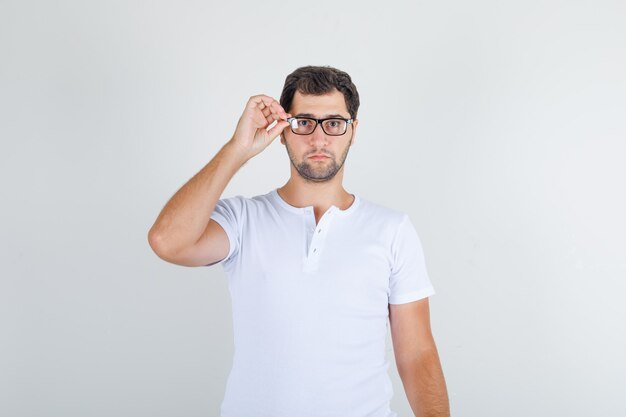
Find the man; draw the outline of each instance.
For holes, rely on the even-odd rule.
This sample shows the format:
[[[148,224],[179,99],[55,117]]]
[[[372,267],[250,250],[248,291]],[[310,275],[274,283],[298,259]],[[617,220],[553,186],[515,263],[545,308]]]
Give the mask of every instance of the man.
[[[407,214],[384,207],[347,192],[342,185],[345,159],[355,139],[359,95],[348,74],[331,67],[301,67],[287,77],[279,102],[265,94],[250,97],[233,136],[201,171],[186,183],[165,206],[149,233],[149,243],[158,256],[177,265],[194,266],[222,264],[227,274],[232,301],[235,353],[221,408],[221,417],[395,417],[388,404],[393,394],[384,350],[389,319],[396,362],[413,413],[417,416],[449,416],[448,396],[436,346],[430,328],[428,296],[435,294],[426,271],[420,241]],[[227,184],[242,165],[264,150],[279,135],[291,161],[291,175],[286,184],[268,193],[250,198],[241,196],[219,199]]]

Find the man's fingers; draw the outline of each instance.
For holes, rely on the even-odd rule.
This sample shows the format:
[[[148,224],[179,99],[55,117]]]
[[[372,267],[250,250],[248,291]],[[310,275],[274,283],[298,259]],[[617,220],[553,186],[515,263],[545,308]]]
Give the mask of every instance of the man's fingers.
[[[268,124],[270,124],[274,122],[276,120],[281,120],[278,116],[273,113],[267,116],[266,115],[266,120]]]
[[[270,107],[273,108],[274,112],[281,118],[285,118],[284,119],[288,117],[288,115],[282,106],[277,101],[273,101]]]
[[[270,106],[272,102],[277,101],[270,96],[264,95],[251,96],[248,102],[248,107],[255,107],[260,106],[258,107],[262,108],[266,106],[268,107]]]
[[[282,116],[276,113],[272,112],[270,114],[269,110],[268,112],[263,111],[264,116],[265,114],[265,119],[268,124],[270,124],[276,121],[284,120],[289,116],[285,113],[284,112]]]
[[[289,123],[285,121],[278,121],[276,125],[268,131],[268,135],[270,140],[272,140],[288,126],[289,126]]]
[[[269,116],[265,111],[266,109],[273,113],[277,113],[280,118],[284,118],[288,117],[285,111],[278,101],[269,96],[265,95],[259,95],[250,97],[247,108],[252,108],[257,107],[262,110],[265,117]]]

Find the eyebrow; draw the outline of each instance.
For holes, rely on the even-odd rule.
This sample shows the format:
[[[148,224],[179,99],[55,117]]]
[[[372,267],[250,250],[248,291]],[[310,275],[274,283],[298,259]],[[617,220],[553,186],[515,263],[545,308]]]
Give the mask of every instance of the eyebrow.
[[[293,117],[304,117],[317,118],[315,115],[308,113],[299,113]],[[341,118],[346,118],[346,117],[340,114],[330,114],[320,117],[321,118],[319,119],[336,117]],[[351,117],[347,117],[348,120]]]

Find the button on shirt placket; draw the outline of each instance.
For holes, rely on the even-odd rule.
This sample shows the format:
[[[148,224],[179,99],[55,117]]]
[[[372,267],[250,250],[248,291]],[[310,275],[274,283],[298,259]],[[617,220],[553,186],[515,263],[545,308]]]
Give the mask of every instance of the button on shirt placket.
[[[317,225],[315,225],[315,217],[312,208],[306,208],[305,212],[307,232],[308,252],[305,261],[309,269],[316,267],[322,251],[327,231],[330,223],[335,214],[335,210],[332,206],[324,214]]]

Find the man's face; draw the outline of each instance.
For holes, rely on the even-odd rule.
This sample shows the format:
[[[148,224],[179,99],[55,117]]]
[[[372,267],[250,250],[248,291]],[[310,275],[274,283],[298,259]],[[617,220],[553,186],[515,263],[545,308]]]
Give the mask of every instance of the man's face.
[[[346,133],[340,136],[331,136],[324,133],[319,123],[310,135],[297,135],[292,132],[290,127],[285,128],[281,135],[281,143],[285,144],[291,162],[297,172],[303,179],[313,182],[323,182],[331,180],[342,168],[347,157],[348,151],[354,140],[355,131],[358,121],[355,120],[352,125],[348,125]],[[288,112],[295,117],[308,117],[319,119],[330,117],[340,117],[346,119],[350,119],[343,94],[337,90],[333,90],[333,92],[325,95],[304,95],[297,91],[294,96],[291,108]],[[319,154],[326,156],[326,158],[310,158]]]

